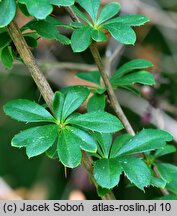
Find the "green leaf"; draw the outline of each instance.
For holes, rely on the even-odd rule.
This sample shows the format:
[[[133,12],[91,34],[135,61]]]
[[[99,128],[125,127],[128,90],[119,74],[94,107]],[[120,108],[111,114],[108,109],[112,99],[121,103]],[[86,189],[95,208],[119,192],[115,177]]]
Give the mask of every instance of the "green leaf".
[[[44,19],[52,12],[53,8],[53,6],[51,5],[49,0],[35,1],[37,0],[19,0],[19,3],[24,4],[25,4],[30,15],[36,17],[38,19]]]
[[[22,30],[25,30],[29,28],[29,29],[34,30],[42,37],[43,37],[49,40],[56,40],[63,44],[67,45],[70,44],[70,40],[65,36],[60,34],[58,30],[58,26],[64,26],[65,28],[65,25],[64,25],[60,22],[54,18],[50,16],[49,16],[44,20],[38,20],[34,19],[28,23],[24,26],[23,26]]]
[[[136,71],[138,72],[134,72],[126,75],[120,78],[114,79],[111,83],[114,87],[117,86],[122,86],[133,85],[137,83],[143,84],[146,85],[154,85],[155,83],[154,77],[152,73],[145,71]]]
[[[105,158],[108,158],[109,156],[110,151],[112,143],[112,135],[108,133],[101,133],[95,132],[94,135],[95,138],[99,144],[100,147],[102,151]]]
[[[102,188],[102,187],[98,185],[96,189],[97,191],[98,196],[102,197],[106,195],[106,194],[110,192],[110,189]]]
[[[34,127],[21,132],[19,134],[15,135],[13,139],[12,140],[12,146],[15,147],[26,147],[26,152],[29,158],[32,157],[39,155],[43,153],[52,146],[55,141],[57,136],[57,132],[58,128],[57,125],[46,125],[44,126]]]
[[[133,26],[140,26],[144,24],[149,21],[149,18],[143,15],[139,15],[141,14],[137,15],[132,15],[122,16],[112,19],[107,22],[106,23],[106,24],[110,24],[121,23],[124,25]]]
[[[170,183],[173,179],[173,175],[177,173],[177,166],[171,165],[173,164],[163,163],[156,163],[156,166],[160,175],[160,177],[168,183]]]
[[[70,131],[66,129],[63,129],[59,135],[58,142],[58,149],[57,147],[58,156],[62,164],[67,167],[72,168],[76,167],[81,163],[82,153],[81,155],[80,143],[78,143],[78,138],[77,140]]]
[[[105,107],[105,95],[103,94],[100,95],[100,94],[95,93],[89,100],[87,104],[87,110],[88,112],[99,111],[104,111]]]
[[[18,2],[18,4],[19,8],[24,15],[28,17],[29,15],[30,17],[30,15],[27,8],[25,4],[22,4]]]
[[[139,188],[142,190],[144,190],[144,187],[149,186],[151,182],[151,174],[150,170],[144,162],[144,161],[139,158],[128,156],[130,157],[124,157],[120,159],[119,160],[124,171],[127,177],[130,181],[130,182],[134,184]]]
[[[98,30],[96,30],[94,29],[92,33],[92,39],[97,42],[103,42],[107,41],[108,38],[107,37],[104,33]]]
[[[89,90],[86,88],[82,86],[71,86],[65,95],[65,99],[63,104],[62,115],[62,120],[64,120],[73,112],[86,100],[89,94]]]
[[[58,35],[56,35],[55,39],[59,42],[64,45],[69,45],[71,42],[67,37],[63,35],[58,33]]]
[[[100,159],[102,160],[97,160],[94,165],[94,171],[93,169],[95,179],[98,184],[99,185],[104,188],[111,189],[117,185],[118,185],[120,177],[122,170],[120,165],[117,160],[118,159]]]
[[[110,19],[116,15],[120,10],[120,4],[116,2],[113,2],[106,4],[101,11],[99,15],[98,19],[96,23],[98,25]]]
[[[167,189],[168,190],[177,195],[177,180],[176,182],[177,176],[177,172],[175,173],[173,173],[173,177],[171,181],[170,180],[170,184],[169,182],[166,187]]]
[[[49,0],[51,4],[59,6],[70,6],[74,4],[74,0],[59,0],[61,1],[57,0]]]
[[[7,32],[3,32],[1,33],[0,34],[0,49],[2,49],[10,44],[12,40],[11,39],[8,33]]]
[[[12,48],[11,46],[7,46],[3,48],[1,52],[1,60],[3,64],[6,68],[11,68],[13,64],[14,57]]]
[[[85,26],[79,29],[74,30],[74,31],[71,37],[71,46],[74,52],[80,52],[84,51],[88,48],[91,43],[91,37],[93,29],[89,26]]]
[[[169,145],[167,145],[165,146],[160,149],[158,149],[154,155],[155,158],[157,158],[165,155],[168,154],[176,152],[176,150],[175,146]]]
[[[24,35],[25,40],[28,46],[30,47],[37,48],[38,46],[37,39],[36,39],[33,37],[29,35],[28,37],[28,35]]]
[[[81,7],[85,9],[92,19],[94,23],[96,22],[98,10],[100,6],[100,0],[86,0],[88,1],[83,0],[79,0],[77,1],[81,6]]]
[[[0,2],[0,28],[7,26],[13,19],[15,17],[16,11],[16,1],[14,0],[3,0],[1,1]]]
[[[96,112],[92,112],[80,115],[75,116],[71,116],[67,119],[67,123],[68,123],[82,127],[86,129],[103,133],[112,133],[120,130],[123,129],[123,126],[119,119],[112,115],[106,112],[98,111]]]
[[[3,108],[5,113],[14,119],[24,122],[54,122],[54,124],[56,120],[53,117],[46,109],[36,103],[29,100],[23,99],[16,99],[18,100],[13,100],[6,103]]]
[[[44,21],[45,21],[56,26],[63,27],[67,27],[67,25],[66,25],[58,20],[58,19],[51,15],[52,16],[47,16],[45,20],[43,20]],[[38,21],[42,21],[42,20],[32,19],[34,20],[31,20],[32,23]]]
[[[126,90],[131,92],[137,96],[140,96],[141,94],[141,92],[135,88],[130,86],[120,86],[120,88],[122,88]]]
[[[53,101],[53,105],[52,108],[53,106],[53,111],[56,118],[59,122],[61,121],[62,117],[62,111],[65,98],[63,94],[62,93],[58,91],[58,92],[55,93]]]
[[[92,24],[89,20],[86,15],[81,12],[77,7],[73,6],[71,6],[71,7],[77,16],[83,20],[84,21],[91,26],[92,26]]]
[[[35,32],[29,32],[27,33],[23,33],[24,38],[25,37],[28,36],[26,37],[31,37],[35,39],[36,40],[40,39],[39,38],[39,35]],[[23,28],[23,27],[22,26],[22,28]]]
[[[128,44],[126,45],[132,44],[133,46],[136,40],[136,35],[134,31],[130,26],[120,23],[113,23],[109,24],[104,24],[103,27],[109,31],[113,38],[117,40],[119,42],[123,44]]]
[[[161,178],[157,178],[152,176],[151,181],[151,185],[154,187],[161,188],[165,188],[166,184],[166,181],[162,180]]]
[[[1,34],[8,31],[5,29],[7,28],[3,27],[1,28],[0,29],[0,34]]]
[[[118,155],[128,154],[132,154],[144,152],[149,151],[160,148],[166,145],[165,141],[170,141],[173,139],[172,135],[165,131],[160,130],[156,129],[144,129],[141,131],[132,138],[128,143],[123,146],[117,154]]]
[[[148,68],[153,66],[153,65],[150,61],[143,59],[134,59],[136,60],[132,60],[123,65],[112,75],[111,80],[112,81],[116,80],[118,78],[122,75],[134,70],[139,69],[143,69]]]
[[[83,23],[79,22],[71,22],[69,26],[70,26],[75,29],[77,29],[81,28],[85,26]]]
[[[83,149],[83,150],[88,152],[95,153],[97,149],[97,144],[93,137],[88,133],[75,127],[67,127],[67,128],[70,132],[72,135],[74,140],[79,144],[81,149]]]
[[[128,134],[124,134],[119,136],[114,140],[114,141],[112,145],[111,151],[110,154],[110,158],[114,158],[118,156],[118,154],[117,154],[122,147],[127,143],[129,142],[132,137],[132,135]]]
[[[84,80],[94,83],[99,86],[100,84],[100,79],[101,77],[99,71],[95,71],[91,72],[80,72],[76,74],[77,77],[83,80]]]
[[[46,152],[45,152],[48,157],[52,159],[57,159],[58,158],[57,147],[57,138],[55,142]]]
[[[106,88],[102,87],[99,87],[94,91],[99,94],[104,94],[106,92]]]

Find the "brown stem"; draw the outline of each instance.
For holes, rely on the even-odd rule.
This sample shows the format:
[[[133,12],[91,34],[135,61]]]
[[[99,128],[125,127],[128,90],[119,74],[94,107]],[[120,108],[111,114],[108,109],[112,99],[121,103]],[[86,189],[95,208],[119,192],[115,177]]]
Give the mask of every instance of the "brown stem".
[[[92,43],[89,48],[90,48],[92,54],[96,64],[101,74],[102,78],[104,82],[105,87],[106,87],[110,102],[111,102],[111,106],[112,106],[115,112],[118,117],[122,122],[127,132],[134,136],[135,134],[134,130],[133,129],[123,111],[121,107],[115,94],[113,89],[106,72],[100,55],[96,45],[96,42],[92,42]],[[66,9],[70,15],[73,21],[80,22],[79,18],[76,15],[72,9],[73,8],[67,7]],[[161,191],[163,195],[167,195],[168,191],[165,189],[161,188],[160,191]],[[154,171],[155,176],[159,176],[159,175],[156,169],[152,170]]]
[[[118,117],[122,122],[124,125],[127,132],[133,135],[135,135],[135,133],[132,128],[128,120],[123,112],[123,111],[119,103],[112,87],[103,65],[102,60],[96,45],[96,42],[92,42],[91,46],[90,44],[90,49],[93,56],[96,64],[100,72],[108,93],[111,104],[115,112]],[[68,7],[64,8],[67,10],[71,17],[73,21],[80,22],[79,18],[76,15],[72,9],[73,8]]]
[[[153,169],[155,175],[158,179],[160,176],[160,175],[158,171],[156,166],[154,166]],[[164,195],[169,195],[169,194],[168,190],[164,188],[160,188],[161,193]]]
[[[65,7],[65,9],[69,14],[72,20],[76,22],[80,22],[80,20],[72,9],[71,7]]]
[[[118,101],[114,91],[108,77],[103,65],[101,57],[98,50],[95,42],[92,42],[91,46],[90,44],[90,49],[96,63],[100,72],[105,85],[108,93],[109,98],[111,105],[119,119],[121,120],[124,125],[125,128],[127,132],[133,135],[135,135],[135,133],[132,128],[120,105]]]
[[[9,34],[13,41],[20,56],[24,63],[27,67],[31,74],[31,75],[39,89],[44,99],[50,108],[52,107],[52,104],[53,92],[50,86],[42,72],[40,70],[24,38],[22,34],[15,21],[12,21],[7,27]]]
[[[127,132],[133,135],[135,135],[135,133],[130,124],[128,120],[123,112],[121,107],[115,94],[105,70],[102,62],[101,57],[95,43],[92,43],[90,47],[90,49],[97,65],[100,71],[102,78],[107,89],[107,90],[111,104],[115,112],[124,125]],[[167,189],[160,188],[160,192],[161,191],[163,195],[165,195],[169,194]],[[159,176],[157,169],[152,170],[154,171],[155,176]],[[144,154],[143,155],[144,157]]]
[[[50,109],[52,108],[52,101],[54,93],[53,92],[48,82],[43,74],[40,70],[38,65],[37,65],[36,61],[31,52],[18,26],[15,21],[14,19],[7,27],[9,34],[13,41],[20,56],[24,63],[27,67],[31,74],[31,75],[39,89],[43,97],[47,104]],[[93,176],[92,170],[92,166],[93,162],[91,157],[85,152],[84,151],[83,158],[83,163],[86,169],[90,175],[92,180],[97,188],[97,184]],[[115,198],[112,192],[111,192],[106,195],[101,198],[103,199],[115,199]]]
[[[128,120],[123,112],[121,107],[115,94],[108,77],[105,70],[102,62],[101,57],[95,43],[92,43],[90,47],[90,49],[97,65],[100,71],[102,78],[107,89],[107,90],[111,104],[115,112],[124,125],[127,132],[133,135],[135,135],[135,133],[130,124]],[[160,192],[161,191],[163,195],[165,195],[169,194],[167,189],[161,188],[160,188]],[[155,176],[159,176],[158,172],[156,168],[153,169]],[[143,155],[144,157],[144,154]]]

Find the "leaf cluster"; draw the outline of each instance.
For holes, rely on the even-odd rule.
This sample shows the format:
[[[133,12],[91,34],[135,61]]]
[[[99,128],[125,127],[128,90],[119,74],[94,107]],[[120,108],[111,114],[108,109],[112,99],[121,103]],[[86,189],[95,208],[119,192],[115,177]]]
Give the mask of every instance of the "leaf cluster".
[[[127,177],[134,185],[142,190],[146,187],[152,184],[152,180],[155,178],[152,173],[151,168],[146,162],[143,158],[140,158],[134,155],[150,152],[158,149],[157,154],[163,149],[167,147],[166,142],[171,141],[173,138],[168,132],[156,129],[144,129],[132,137],[130,134],[125,134],[118,136],[112,143],[112,138],[111,134],[107,134],[95,133],[96,141],[97,139],[98,150],[94,157],[99,159],[95,161],[94,166],[94,175],[96,180],[99,185],[103,188],[111,189],[117,185],[118,185],[121,173],[123,172]]]
[[[34,127],[21,132],[12,138],[12,146],[17,147],[25,147],[28,157],[33,157],[48,151],[48,155],[52,157],[57,155],[62,164],[68,167],[73,168],[79,165],[82,157],[81,150],[93,153],[97,152],[97,145],[92,135],[93,131],[107,133],[112,133],[122,129],[124,127],[121,123],[115,116],[103,111],[86,113],[86,114],[73,113],[87,98],[89,94],[89,90],[87,88],[79,86],[74,86],[63,89],[62,92],[56,92],[53,101],[53,116],[43,107],[29,100],[21,99],[11,101],[4,105],[4,110],[6,114],[19,121],[26,122],[44,122],[48,123],[47,125]],[[110,122],[109,127],[107,127],[107,122]]]
[[[48,40],[56,40],[60,43],[62,44],[69,45],[70,43],[70,39],[69,39],[65,36],[59,33],[59,31],[58,27],[68,27],[51,16],[49,16],[44,20],[40,20],[34,19],[29,22],[22,27],[21,30],[24,38],[28,46],[32,48],[37,48],[38,46],[38,39],[42,37]],[[11,68],[14,60],[16,59],[20,59],[13,43],[6,29],[2,28],[0,34],[0,58],[3,64],[6,68]],[[26,32],[26,30],[30,30],[30,32]]]
[[[6,27],[13,19],[15,17],[16,11],[19,8],[23,12],[25,16],[32,16],[35,18],[20,29],[21,30],[28,46],[34,48],[38,46],[37,40],[41,37],[45,38],[49,40],[56,40],[61,43],[66,45],[70,45],[70,40],[65,36],[59,33],[58,27],[68,27],[68,25],[65,25],[53,17],[49,16],[53,10],[53,5],[58,6],[69,6],[74,4],[74,0],[62,0],[58,1],[54,0],[35,1],[23,0],[19,0],[17,5],[16,0],[2,0],[0,3],[0,58],[3,64],[7,68],[11,68],[14,60],[16,59],[20,59],[13,43],[6,29]],[[24,32],[28,29],[28,33]]]
[[[100,0],[91,0],[87,1],[83,0],[78,0],[76,1],[79,5],[87,14],[83,13],[79,8],[74,5],[72,8],[77,15],[84,22],[73,22],[71,25],[74,30],[71,39],[71,46],[74,52],[81,52],[87,49],[93,40],[94,41],[99,42],[103,42],[107,41],[108,37],[107,36],[109,32],[112,37],[119,42],[126,45],[130,44],[134,44],[136,40],[136,35],[132,27],[136,26],[140,26],[149,21],[149,19],[142,15],[131,15],[119,17],[114,17],[119,13],[120,9],[120,4],[116,2],[112,2],[105,5],[99,12],[100,4]]]
[[[173,165],[155,162],[155,159],[165,154],[174,152],[175,148],[165,143],[173,139],[173,137],[165,131],[154,129],[144,129],[135,135],[134,137],[129,134],[119,135],[113,142],[112,134],[123,129],[121,122],[114,116],[102,110],[92,110],[93,104],[88,113],[82,114],[75,112],[89,96],[90,92],[87,87],[79,86],[73,86],[64,88],[60,91],[56,92],[53,101],[53,107],[52,111],[53,115],[40,105],[28,100],[20,99],[11,101],[4,105],[4,110],[6,114],[19,121],[26,122],[43,122],[47,124],[30,128],[19,133],[12,140],[12,146],[20,148],[25,146],[28,157],[33,157],[41,154],[45,152],[50,158],[58,158],[61,163],[67,167],[73,168],[77,166],[81,163],[82,155],[82,151],[85,151],[95,158],[93,173],[96,181],[99,186],[99,193],[109,190],[118,185],[121,173],[124,173],[130,181],[134,185],[142,190],[146,187],[150,185],[158,187],[165,187],[167,183],[169,184],[176,169]],[[160,174],[160,178],[154,177],[151,169],[153,165],[157,166]],[[145,153],[146,158],[139,158],[134,155]],[[153,155],[150,152],[157,150]],[[169,173],[165,171],[168,166]]]
[[[6,68],[11,68],[15,59],[19,59],[20,61],[20,58],[14,45],[14,44],[7,31],[5,28],[2,28],[0,34],[0,58],[3,64]],[[37,41],[39,36],[34,32],[31,32],[27,33],[23,33],[23,36],[26,42],[29,47],[35,48],[38,46]]]
[[[135,84],[150,85],[154,85],[155,83],[154,77],[152,73],[151,73],[144,69],[146,69],[153,66],[153,65],[150,61],[143,59],[136,59],[128,62],[119,67],[112,75],[109,79],[111,84],[114,89],[119,88],[123,88],[136,94],[139,95],[140,93],[137,89],[135,85]],[[105,96],[104,95],[106,88],[102,87],[100,82],[101,78],[99,71],[88,72],[79,72],[75,75],[79,78],[95,84],[97,86],[91,89],[93,90],[94,96],[89,100],[94,101],[98,101],[100,105],[97,106],[97,102],[96,104],[96,108],[99,107],[101,108],[104,107]],[[91,105],[88,104],[90,108]]]

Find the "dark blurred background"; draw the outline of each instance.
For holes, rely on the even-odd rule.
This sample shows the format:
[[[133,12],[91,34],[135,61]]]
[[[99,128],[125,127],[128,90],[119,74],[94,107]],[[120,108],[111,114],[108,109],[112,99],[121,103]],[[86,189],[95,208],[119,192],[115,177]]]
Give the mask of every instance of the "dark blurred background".
[[[142,94],[143,98],[133,95],[122,90],[119,91],[119,99],[128,118],[136,132],[144,127],[155,127],[167,130],[173,134],[176,142],[177,140],[177,0],[120,0],[122,6],[121,15],[130,14],[144,14],[150,18],[151,22],[139,28],[136,28],[137,36],[137,41],[135,46],[122,47],[121,52],[116,52],[121,45],[111,39],[106,43],[99,44],[99,49],[103,57],[105,63],[105,67],[111,72],[120,65],[129,60],[137,58],[144,58],[153,62],[155,66],[151,70],[156,79],[157,83],[154,87],[139,87]],[[43,104],[44,102],[36,86],[25,67],[21,63],[16,61],[13,70],[4,69],[0,63],[0,199],[99,199],[94,188],[90,183],[86,172],[81,166],[72,170],[68,170],[68,176],[65,178],[63,166],[56,160],[49,159],[44,155],[29,160],[26,155],[24,149],[18,149],[11,147],[10,143],[13,136],[20,131],[32,126],[21,123],[11,119],[4,114],[2,108],[3,104],[12,99],[23,98],[33,100],[39,103]],[[38,61],[42,71],[45,73],[54,91],[59,90],[62,86],[81,84],[87,84],[75,77],[75,73],[79,71],[90,71],[96,69],[91,54],[88,50],[81,54],[74,54],[69,46],[64,46],[54,41],[48,41],[40,39],[38,48],[32,51]],[[146,194],[133,187],[127,187],[127,180],[122,178],[118,187],[114,189],[117,199],[153,199],[161,195],[157,189],[151,188],[146,189]],[[53,14],[67,24],[71,19],[63,9],[55,8]],[[17,15],[17,21],[20,26],[24,25],[30,18],[26,18],[19,12]],[[177,165],[176,153],[162,159]],[[64,34],[70,37],[70,31],[62,30]],[[107,0],[102,0],[102,6],[107,3],[113,1]],[[113,53],[117,56],[111,59]]]

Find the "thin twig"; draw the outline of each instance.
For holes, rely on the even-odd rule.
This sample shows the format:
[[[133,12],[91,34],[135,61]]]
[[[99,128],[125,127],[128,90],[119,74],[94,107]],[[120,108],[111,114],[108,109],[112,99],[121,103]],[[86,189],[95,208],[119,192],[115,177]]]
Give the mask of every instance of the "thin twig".
[[[136,5],[138,9],[139,7],[143,12],[143,14],[148,15],[150,18],[152,23],[159,25],[163,27],[175,29],[176,31],[177,27],[177,24],[173,19],[171,16],[171,12],[165,11],[165,12],[161,9],[157,7],[158,3],[156,3],[156,7],[152,6],[149,4],[140,0],[135,0],[135,7]],[[174,14],[176,14],[175,12]],[[162,21],[163,19],[163,23]]]
[[[95,42],[92,42],[91,46],[90,44],[90,49],[93,56],[96,64],[100,72],[108,93],[110,102],[111,102],[111,105],[119,119],[121,120],[124,125],[127,132],[133,135],[135,135],[135,134],[128,120],[123,112],[121,107],[119,103],[112,87],[108,77],[104,68],[104,66],[100,55]],[[71,7],[66,7],[65,9],[67,10],[71,17],[73,21],[80,22],[79,18],[78,18],[74,12]]]
[[[123,112],[123,111],[118,101],[111,84],[104,68],[104,66],[102,62],[101,57],[98,50],[95,42],[92,42],[91,46],[90,44],[90,49],[96,63],[100,72],[105,85],[108,93],[109,98],[111,105],[119,119],[121,120],[124,125],[127,132],[133,135],[135,135],[135,134],[127,118]]]
[[[115,112],[124,125],[127,132],[133,135],[134,137],[135,133],[130,124],[128,120],[122,110],[121,106],[120,106],[116,95],[111,85],[107,75],[104,69],[104,68],[100,55],[96,46],[93,42],[90,47],[90,49],[97,65],[99,69],[103,79],[105,86],[106,86],[110,101],[113,108]],[[160,188],[160,190],[164,196],[165,195],[167,194],[167,190],[162,188]],[[154,174],[157,176],[159,176],[155,168],[154,170]]]
[[[134,130],[133,129],[123,111],[119,103],[116,95],[114,91],[107,75],[105,69],[100,55],[96,45],[96,42],[92,42],[92,43],[89,48],[90,48],[91,52],[99,70],[101,75],[104,82],[105,87],[106,87],[109,98],[109,99],[114,110],[119,119],[121,120],[125,127],[126,131],[134,136],[135,134]],[[70,15],[74,22],[75,21],[80,22],[79,18],[76,15],[72,9],[73,8],[68,7],[66,9]],[[165,195],[167,194],[167,190],[162,188],[160,189],[163,195]],[[155,168],[154,170],[154,174],[157,176],[159,176]]]
[[[93,71],[97,70],[97,69],[96,65],[89,64],[85,64],[70,62],[62,62],[50,61],[48,62],[39,60],[38,59],[37,64],[43,68],[48,69],[52,68],[53,69],[62,69],[78,71]],[[15,62],[15,65],[21,65],[22,63],[18,61],[19,62]]]
[[[109,77],[110,77],[112,73],[115,69],[116,68],[118,63],[120,60],[121,55],[124,47],[122,44],[117,44],[118,43],[113,40],[113,39],[109,42],[106,52],[106,58],[104,64],[105,70],[108,76]],[[114,44],[116,43],[117,45],[117,46],[115,49]]]
[[[109,59],[109,64],[111,65],[120,53],[124,47],[122,44],[119,44],[119,45],[115,50]]]
[[[12,21],[7,27],[9,34],[11,37],[16,47],[18,52],[22,59],[24,63],[27,67],[31,74],[31,75],[39,89],[44,99],[50,108],[52,107],[52,99],[54,94],[50,86],[42,72],[40,70],[25,40],[22,35],[20,30],[17,25],[15,21]]]
[[[154,166],[153,170],[156,177],[159,178],[160,176],[159,172],[158,171],[156,166]],[[169,194],[168,190],[164,188],[160,188],[161,193],[164,195],[169,195]]]
[[[69,14],[72,20],[76,22],[80,22],[80,20],[76,15],[74,11],[73,11],[71,7],[65,7],[65,9]]]

